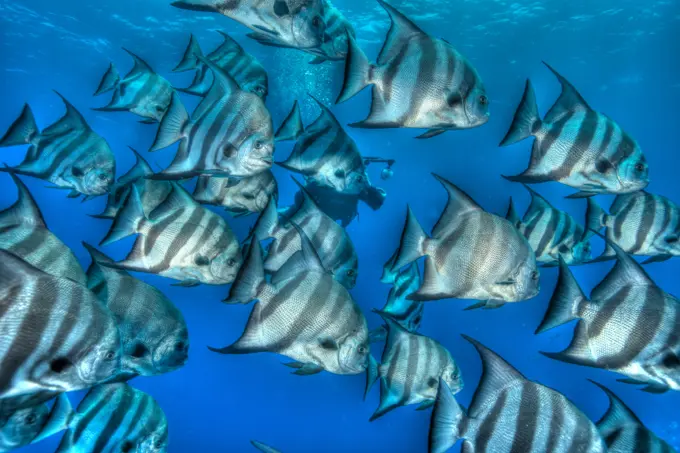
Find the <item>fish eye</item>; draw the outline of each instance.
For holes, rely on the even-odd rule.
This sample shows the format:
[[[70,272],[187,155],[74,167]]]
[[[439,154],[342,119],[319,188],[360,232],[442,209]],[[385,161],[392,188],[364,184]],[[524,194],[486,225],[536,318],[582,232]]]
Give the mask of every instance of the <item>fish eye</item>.
[[[145,356],[149,353],[149,351],[146,347],[146,346],[140,343],[137,343],[135,347],[135,348],[130,355],[133,357],[137,358],[141,358]]]
[[[108,351],[105,355],[105,357],[104,357],[106,361],[112,361],[116,356],[115,352],[113,351]]]
[[[345,177],[345,171],[342,169],[337,169],[334,174],[335,174],[336,177],[341,178]]]
[[[538,271],[533,271],[531,274],[531,279],[535,281],[537,281],[539,279],[540,275]]]
[[[367,348],[365,346],[361,345],[360,345],[357,350],[359,354],[361,354],[362,355],[367,353]]]
[[[181,341],[180,341],[176,343],[175,348],[176,351],[183,351],[185,348],[185,343]]]
[[[485,104],[486,106],[489,102],[488,99],[485,95],[481,95],[479,98],[479,103],[484,106]]]
[[[99,180],[102,180],[103,181],[108,179],[108,176],[104,173],[100,173],[98,176]]]
[[[635,166],[635,170],[639,172],[640,172],[644,171],[645,167],[643,163],[642,162],[638,162]]]
[[[78,167],[72,167],[72,175],[76,177],[82,177],[84,174],[83,170]]]
[[[154,447],[157,449],[161,449],[163,446],[163,442],[162,440],[158,440],[154,443]]]
[[[30,415],[26,416],[24,420],[25,424],[30,425],[36,424],[37,418],[35,414],[28,414]]]
[[[255,149],[261,150],[264,145],[260,140],[256,141],[254,145]]]
[[[227,265],[230,267],[234,267],[236,263],[236,261],[232,258],[231,258],[227,261]]]
[[[347,272],[347,276],[352,277],[354,277],[356,275],[356,271],[353,269],[349,269]]]

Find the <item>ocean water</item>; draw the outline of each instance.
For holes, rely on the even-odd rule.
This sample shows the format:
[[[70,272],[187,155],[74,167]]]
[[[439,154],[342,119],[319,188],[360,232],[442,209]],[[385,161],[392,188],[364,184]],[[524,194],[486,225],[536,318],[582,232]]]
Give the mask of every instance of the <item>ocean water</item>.
[[[384,305],[389,287],[379,282],[382,266],[398,244],[408,203],[426,230],[432,227],[445,204],[445,192],[429,173],[436,172],[458,185],[490,212],[504,214],[511,195],[522,214],[530,199],[523,187],[500,178],[524,170],[529,160],[530,140],[505,148],[498,148],[511,120],[528,76],[535,85],[540,112],[544,113],[559,93],[559,84],[540,62],[546,60],[573,83],[592,107],[612,117],[640,143],[649,162],[651,183],[647,189],[680,203],[680,112],[680,3],[676,0],[516,0],[395,0],[391,1],[429,33],[447,39],[475,65],[485,83],[490,100],[491,121],[479,128],[446,133],[431,140],[415,140],[418,130],[348,130],[364,155],[397,159],[392,180],[380,181],[378,168],[371,168],[371,179],[389,194],[383,207],[375,213],[362,204],[359,217],[347,229],[359,254],[359,278],[352,294],[366,314],[371,329],[380,325],[380,319],[369,311]],[[93,129],[105,137],[116,155],[119,176],[135,162],[127,146],[141,150],[154,166],[165,167],[174,154],[171,148],[148,154],[157,126],[141,125],[133,114],[90,111],[107,100],[91,97],[110,61],[124,74],[132,63],[121,47],[134,51],[176,86],[188,86],[192,74],[172,74],[193,32],[206,52],[222,41],[216,30],[226,30],[263,63],[271,79],[267,104],[278,126],[296,99],[301,102],[306,125],[318,114],[307,92],[332,105],[342,83],[343,62],[307,65],[311,57],[298,51],[264,47],[246,38],[247,29],[223,16],[175,9],[165,0],[0,0],[0,129],[10,126],[25,102],[30,103],[41,129],[63,115],[63,104],[51,90],[56,89],[80,109]],[[307,377],[294,376],[281,363],[289,360],[274,354],[227,356],[211,353],[206,347],[230,345],[241,333],[252,306],[221,305],[229,287],[177,288],[167,279],[139,273],[138,277],[158,287],[183,311],[191,333],[190,359],[183,369],[166,375],[132,380],[132,385],[151,394],[165,410],[170,428],[169,452],[250,452],[249,439],[258,439],[286,453],[325,452],[427,452],[429,412],[416,412],[413,406],[398,409],[372,423],[367,422],[379,402],[377,385],[363,402],[364,375],[340,376],[324,373]],[[467,301],[445,300],[427,303],[421,331],[446,346],[462,370],[466,386],[457,399],[467,407],[480,378],[481,366],[477,353],[459,334],[469,334],[500,354],[526,376],[564,393],[595,422],[607,409],[607,397],[586,379],[593,379],[613,389],[656,434],[680,450],[680,393],[651,395],[617,382],[613,373],[556,362],[540,355],[539,351],[561,351],[570,341],[573,324],[537,336],[533,334],[544,314],[558,275],[555,268],[541,271],[541,294],[532,300],[489,311],[463,311]],[[23,178],[39,203],[50,229],[72,248],[84,267],[90,260],[80,241],[98,244],[110,223],[88,217],[103,210],[103,197],[83,204],[37,179]],[[360,46],[374,59],[382,44],[390,19],[373,0],[337,0],[333,2],[355,26]],[[535,188],[556,206],[583,220],[586,201],[563,198],[573,190],[552,182]],[[653,279],[667,292],[680,296],[680,259],[646,267]],[[332,110],[344,125],[364,118],[368,113],[370,99],[369,90]],[[599,282],[613,264],[605,263],[571,268],[586,292]],[[292,201],[296,190],[285,169],[275,168],[283,206]],[[9,176],[0,174],[0,207],[9,206],[17,197]],[[245,237],[256,216],[227,220],[241,240]],[[13,165],[23,160],[24,148],[1,148],[0,161]],[[133,242],[129,239],[102,249],[116,259],[123,259]],[[59,435],[19,451],[30,453],[55,451]],[[275,160],[287,158],[293,145],[277,144]],[[607,209],[613,197],[601,196],[597,201]],[[182,94],[182,99],[190,110],[196,100]],[[379,346],[373,345],[373,356],[380,357]],[[83,394],[73,394],[74,405]]]

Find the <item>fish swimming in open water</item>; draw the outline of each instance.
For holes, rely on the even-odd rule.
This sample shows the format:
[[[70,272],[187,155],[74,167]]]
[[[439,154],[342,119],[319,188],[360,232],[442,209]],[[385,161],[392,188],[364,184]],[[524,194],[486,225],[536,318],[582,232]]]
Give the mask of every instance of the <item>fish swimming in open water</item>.
[[[271,171],[267,170],[252,176],[234,181],[229,178],[205,176],[199,177],[192,197],[200,203],[224,207],[226,211],[235,216],[242,216],[263,211],[270,199],[278,200],[278,185]]]
[[[44,402],[19,410],[6,417],[0,417],[0,452],[9,452],[30,444],[39,442],[44,439],[66,429],[73,415],[73,410],[66,394],[62,393],[56,399],[51,409]]]

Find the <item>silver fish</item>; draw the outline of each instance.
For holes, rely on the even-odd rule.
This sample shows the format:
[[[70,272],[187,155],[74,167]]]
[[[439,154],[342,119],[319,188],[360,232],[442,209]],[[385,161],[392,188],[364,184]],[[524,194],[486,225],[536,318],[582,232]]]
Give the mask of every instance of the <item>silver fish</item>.
[[[209,348],[215,352],[226,354],[244,354],[262,352],[274,352],[291,358],[294,362],[286,365],[296,369],[295,374],[306,375],[318,373],[324,370],[341,375],[364,373],[368,364],[369,347],[367,322],[359,307],[354,301],[346,288],[336,281],[324,268],[311,243],[301,230],[297,230],[302,239],[302,247],[273,277],[270,284],[265,279],[261,247],[257,238],[252,241],[248,256],[231,290],[227,303],[246,303],[256,300],[247,325],[241,337],[233,344],[221,349]]]
[[[499,356],[471,338],[464,336],[477,350],[482,360],[483,370],[482,377],[467,414],[456,401],[446,382],[441,379],[431,421],[429,443],[429,453],[444,453],[462,438],[464,453],[509,453],[513,452],[534,453],[605,453],[607,449],[594,424],[565,396],[550,388],[529,380]]]
[[[165,295],[152,286],[131,276],[127,272],[106,267],[102,263],[114,263],[111,259],[88,244],[83,243],[93,260],[88,270],[88,286],[108,308],[117,319],[123,348],[122,371],[115,379],[126,380],[138,375],[151,376],[170,372],[182,367],[187,360],[190,342],[186,322],[181,313]]]
[[[17,411],[5,418],[0,418],[0,452],[8,452],[42,440],[66,429],[74,412],[66,394],[59,394],[51,409],[43,402]]]
[[[474,67],[446,40],[434,38],[427,34],[403,14],[382,0],[377,0],[388,13],[392,23],[376,64],[371,64],[352,36],[348,36],[349,46],[343,87],[336,103],[345,102],[371,84],[373,92],[370,116],[365,120],[351,125],[352,127],[369,128],[424,128],[429,130],[417,138],[430,138],[451,130],[477,127],[487,122],[489,117],[488,106],[489,102],[481,79]]]
[[[98,111],[129,111],[144,118],[143,123],[155,123],[160,121],[167,110],[174,90],[169,82],[158,74],[142,59],[127,49],[123,48],[134,60],[134,66],[122,80],[112,62],[104,75],[94,95],[97,96],[113,90],[112,100],[105,107],[93,108]]]
[[[200,203],[224,207],[229,212],[236,216],[240,216],[262,212],[266,207],[270,199],[278,200],[278,185],[271,171],[267,170],[250,177],[234,180],[227,178],[200,176],[193,194],[194,199]]]
[[[653,282],[640,265],[617,246],[609,244],[617,253],[617,263],[601,283],[593,290],[589,299],[585,296],[565,262],[560,261],[560,273],[557,285],[544,318],[536,333],[541,333],[574,320],[579,320],[571,343],[567,349],[558,353],[542,353],[548,357],[568,363],[610,370],[628,376],[622,382],[647,386],[642,390],[653,393],[661,393],[671,389],[680,391],[680,324],[677,320],[680,315],[680,300],[666,293]]]
[[[417,332],[421,324],[424,308],[424,303],[417,301],[408,300],[407,296],[417,291],[421,284],[420,274],[417,263],[413,263],[408,267],[396,276],[393,286],[390,290],[386,304],[379,312],[387,315],[405,329],[410,332]],[[370,332],[371,342],[385,341],[387,330],[385,325]]]
[[[79,406],[58,448],[56,453],[90,453],[117,452],[166,453],[168,443],[168,425],[166,417],[158,403],[149,395],[124,383],[100,385],[89,391]]]
[[[610,118],[592,109],[569,81],[546,64],[560,82],[562,89],[561,95],[542,120],[540,120],[534,91],[531,82],[527,80],[525,91],[510,128],[500,145],[507,146],[533,136],[534,140],[529,168],[517,176],[505,177],[510,180],[529,184],[555,181],[580,190],[570,198],[588,197],[600,193],[620,194],[634,192],[645,188],[648,184],[648,166],[639,144]]]
[[[281,453],[281,452],[267,445],[255,440],[251,440],[251,443],[255,448],[264,453]]]
[[[468,308],[497,308],[508,302],[517,302],[530,299],[539,293],[539,274],[534,253],[526,239],[505,219],[486,212],[464,192],[444,178],[434,175],[448,192],[448,203],[432,232],[432,238],[428,237],[409,208],[397,259],[393,267],[398,269],[426,255],[423,283],[418,291],[408,296],[409,300],[422,301],[452,298],[483,300]]]
[[[17,166],[0,170],[34,177],[46,180],[61,188],[72,189],[76,195],[81,194],[85,195],[86,199],[106,194],[110,189],[115,177],[115,161],[114,156],[106,140],[92,130],[83,117],[64,97],[58,93],[66,107],[66,114],[58,121],[40,132],[37,127],[33,114],[29,106],[25,105],[21,113],[0,141],[0,147],[17,146],[27,144],[31,145],[23,162]]]

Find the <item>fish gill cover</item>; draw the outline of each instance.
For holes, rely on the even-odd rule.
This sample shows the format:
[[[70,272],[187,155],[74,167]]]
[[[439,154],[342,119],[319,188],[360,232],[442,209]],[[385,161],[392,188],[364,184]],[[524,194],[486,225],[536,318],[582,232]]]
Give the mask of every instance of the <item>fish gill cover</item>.
[[[680,3],[670,0],[476,0],[150,0],[84,1],[0,0],[0,164],[0,451],[41,452],[405,452],[667,452],[680,450],[680,283],[680,198],[678,136],[680,93]]]

